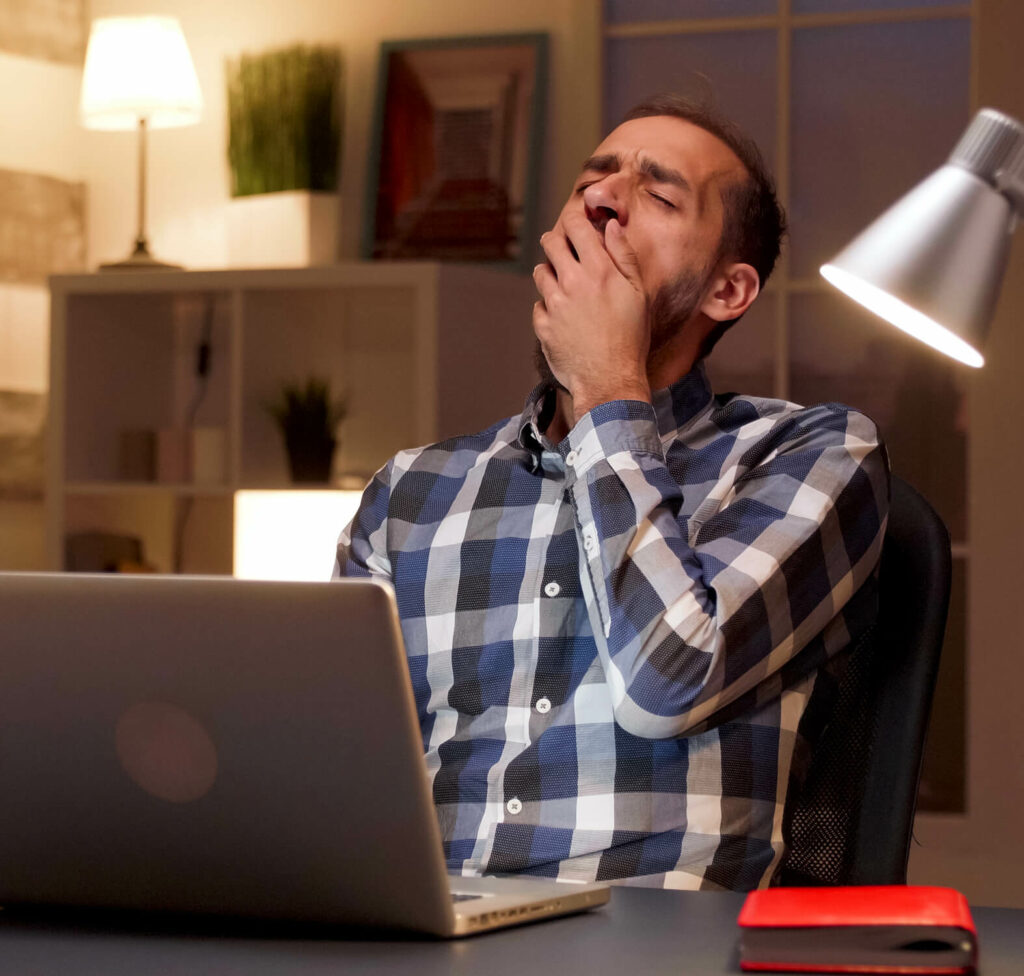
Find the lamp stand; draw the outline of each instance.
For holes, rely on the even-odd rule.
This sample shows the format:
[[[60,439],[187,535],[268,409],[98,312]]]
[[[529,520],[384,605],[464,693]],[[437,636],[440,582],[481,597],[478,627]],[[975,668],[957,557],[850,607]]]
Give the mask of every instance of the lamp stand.
[[[159,261],[150,254],[145,232],[146,210],[146,175],[147,143],[147,122],[143,116],[139,119],[138,158],[138,229],[134,249],[129,257],[119,262],[101,264],[100,270],[179,270],[182,266]]]

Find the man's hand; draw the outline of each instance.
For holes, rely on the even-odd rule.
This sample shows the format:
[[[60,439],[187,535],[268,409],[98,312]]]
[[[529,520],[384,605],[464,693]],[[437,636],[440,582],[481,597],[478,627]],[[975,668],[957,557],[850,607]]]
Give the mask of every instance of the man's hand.
[[[536,266],[533,277],[542,299],[534,305],[533,326],[553,374],[571,393],[576,422],[595,405],[615,399],[651,399],[646,368],[650,339],[648,308],[636,256],[616,218],[606,224],[604,238],[581,211],[563,214],[553,229],[540,238],[549,263]]]

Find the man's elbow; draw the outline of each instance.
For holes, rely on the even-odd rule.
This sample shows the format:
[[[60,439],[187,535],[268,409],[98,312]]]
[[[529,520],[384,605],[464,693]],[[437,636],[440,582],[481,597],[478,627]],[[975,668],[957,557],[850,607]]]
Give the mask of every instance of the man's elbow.
[[[703,649],[695,638],[714,635],[692,635],[685,642],[674,633],[659,648],[658,658],[671,664],[668,675],[648,657],[641,667],[625,673],[616,668],[611,675],[610,685],[614,717],[618,725],[631,735],[647,739],[664,739],[684,736],[700,728],[711,710],[709,683],[717,672],[715,648]]]

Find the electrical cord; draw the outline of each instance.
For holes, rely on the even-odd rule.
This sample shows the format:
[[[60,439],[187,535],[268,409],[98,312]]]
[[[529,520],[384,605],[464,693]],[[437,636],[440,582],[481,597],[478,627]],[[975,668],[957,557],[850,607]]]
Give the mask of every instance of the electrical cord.
[[[199,342],[196,349],[196,388],[186,414],[185,431],[187,437],[194,429],[197,413],[208,391],[209,377],[212,360],[212,336],[215,313],[215,301],[213,295],[208,295],[204,304],[203,319]],[[180,573],[183,567],[184,545],[187,526],[194,504],[194,495],[177,498],[175,504],[175,520],[172,553],[173,573]]]

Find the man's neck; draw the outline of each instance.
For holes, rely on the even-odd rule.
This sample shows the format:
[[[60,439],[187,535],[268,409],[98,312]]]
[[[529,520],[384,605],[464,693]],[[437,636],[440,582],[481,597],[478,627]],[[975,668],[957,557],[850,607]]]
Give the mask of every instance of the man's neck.
[[[614,392],[593,402],[576,404],[572,395],[563,388],[556,389],[556,403],[551,421],[543,432],[550,442],[557,445],[565,438],[584,413],[601,403],[619,399],[651,401],[653,392],[668,387],[691,371],[699,358],[696,349],[691,347],[670,356],[657,356],[649,364],[647,390],[632,389]]]
[[[552,417],[547,427],[543,432],[549,441],[557,445],[566,437],[574,422],[574,414],[571,395],[563,389],[555,389],[556,403]]]

